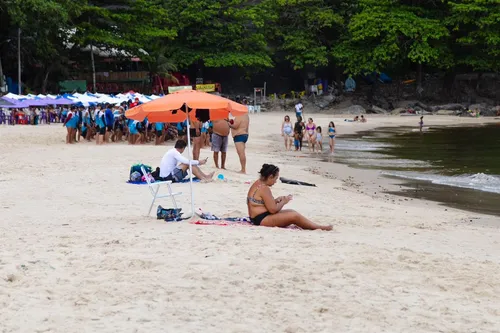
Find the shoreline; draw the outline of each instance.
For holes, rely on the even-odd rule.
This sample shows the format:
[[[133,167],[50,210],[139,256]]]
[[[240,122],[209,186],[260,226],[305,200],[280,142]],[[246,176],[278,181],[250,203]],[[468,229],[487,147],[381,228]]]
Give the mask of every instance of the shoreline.
[[[317,156],[307,151],[307,145],[302,153],[283,151],[280,155],[284,163],[293,162],[293,155],[307,155],[307,157],[297,159],[306,171],[327,179],[333,179],[341,181],[346,190],[356,193],[365,194],[376,200],[380,200],[393,203],[412,202],[420,206],[429,206],[446,211],[453,209],[473,215],[474,220],[489,225],[500,226],[500,218],[497,222],[498,215],[482,213],[464,208],[435,199],[413,198],[404,193],[411,188],[411,180],[385,175],[383,169],[356,167],[344,162],[333,162],[336,156]],[[380,128],[393,128],[402,126],[397,120],[399,116],[374,115],[376,120],[383,120],[384,124],[364,123],[346,123],[351,125],[345,133],[338,136],[341,140],[343,136],[358,137],[364,132],[375,131]],[[432,126],[447,127],[476,126],[483,126],[491,124],[500,123],[500,120],[488,118],[469,118],[443,116],[427,116],[430,118],[435,117]],[[309,158],[314,160],[314,166],[305,161]],[[348,115],[332,115],[336,118],[343,118]],[[452,192],[453,186],[440,185],[444,187],[448,187]],[[317,114],[323,119],[325,114]],[[460,118],[457,123],[454,118]],[[343,122],[337,122],[342,126]],[[327,162],[325,159],[332,160]],[[283,112],[275,112],[281,114]]]
[[[72,331],[115,332],[119,331],[178,332],[291,332],[436,332],[440,330],[496,332],[500,324],[500,305],[497,300],[500,293],[500,229],[497,218],[488,223],[482,215],[441,207],[430,201],[375,197],[365,189],[376,184],[369,172],[331,163],[336,169],[326,178],[307,169],[322,166],[320,162],[286,153],[279,132],[284,113],[251,115],[250,139],[247,147],[248,175],[238,175],[239,163],[232,140],[229,144],[226,180],[194,185],[196,207],[219,216],[246,216],[247,181],[255,180],[262,163],[276,163],[281,169],[281,176],[318,184],[315,188],[278,183],[272,188],[275,196],[293,193],[295,199],[287,206],[322,224],[333,224],[335,232],[307,231],[247,226],[203,226],[187,222],[169,223],[145,215],[152,199],[147,188],[126,183],[131,165],[139,162],[156,166],[173,142],[161,146],[120,144],[97,146],[94,142],[71,145],[64,144],[64,129],[60,126],[34,126],[0,127],[0,197],[0,241],[3,245],[0,258],[0,318],[5,332]],[[184,192],[177,200],[180,206],[189,211],[189,184],[173,184],[173,190]],[[403,125],[404,121],[372,117],[374,127],[389,123]],[[334,116],[315,116],[322,125]],[[339,127],[340,133],[352,132],[356,127]],[[211,157],[210,149],[202,149],[201,158]],[[212,165],[202,166],[205,171],[216,171]],[[157,203],[169,208],[167,199]],[[357,172],[352,181],[349,172]]]

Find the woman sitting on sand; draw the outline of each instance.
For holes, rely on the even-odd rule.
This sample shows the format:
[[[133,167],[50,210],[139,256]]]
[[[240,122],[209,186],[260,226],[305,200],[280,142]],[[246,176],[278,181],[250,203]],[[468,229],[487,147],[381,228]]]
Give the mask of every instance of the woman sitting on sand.
[[[319,229],[324,230],[332,230],[332,226],[322,226],[311,221],[294,210],[282,209],[286,204],[292,200],[292,195],[278,197],[277,199],[273,197],[270,187],[274,185],[279,178],[279,168],[274,165],[268,164],[264,164],[260,172],[260,179],[254,182],[250,188],[247,195],[247,202],[248,210],[251,221],[254,225],[259,225],[269,227],[285,227],[294,224],[304,229],[313,230]]]

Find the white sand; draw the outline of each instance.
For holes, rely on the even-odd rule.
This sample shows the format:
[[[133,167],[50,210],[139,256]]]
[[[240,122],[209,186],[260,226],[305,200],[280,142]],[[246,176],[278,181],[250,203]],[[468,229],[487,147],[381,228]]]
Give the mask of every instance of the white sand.
[[[249,176],[241,176],[231,171],[225,173],[230,183],[195,184],[196,206],[219,215],[246,215],[245,198],[248,186],[243,182],[254,178],[262,163],[273,162],[281,166],[283,175],[316,183],[318,188],[275,185],[275,195],[295,194],[291,206],[321,223],[333,223],[337,232],[314,232],[253,227],[198,226],[186,223],[166,223],[145,215],[150,198],[147,188],[125,184],[130,165],[139,161],[157,166],[167,147],[115,145],[101,146],[85,143],[70,146],[64,145],[64,129],[59,126],[0,126],[0,332],[406,332],[500,332],[500,219],[493,218],[493,224],[482,223],[484,216],[420,201],[389,200],[357,191],[339,174],[333,180],[305,171],[320,164],[312,159],[296,158],[293,153],[283,154],[279,129],[283,113],[252,115],[251,137],[248,146]],[[341,134],[379,126],[417,125],[418,117],[370,117],[367,125],[340,122],[346,117],[334,116]],[[464,122],[485,122],[480,120],[451,117],[426,117],[426,126]],[[179,199],[188,211],[188,183],[174,186],[186,193]],[[237,171],[238,161],[231,143],[228,167]],[[314,115],[316,122],[326,127],[329,117]],[[360,176],[368,177],[369,173],[358,170]],[[211,153],[204,149],[202,157]]]

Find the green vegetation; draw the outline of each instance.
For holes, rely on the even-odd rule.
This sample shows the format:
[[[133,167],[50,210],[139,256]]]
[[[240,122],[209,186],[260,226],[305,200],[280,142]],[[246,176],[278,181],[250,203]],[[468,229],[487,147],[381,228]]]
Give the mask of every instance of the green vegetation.
[[[250,73],[280,65],[305,73],[332,65],[347,73],[417,69],[421,72],[422,66],[453,72],[460,70],[500,71],[500,0],[221,0],[80,0],[0,0],[0,72],[16,77],[17,55],[17,32],[21,30],[23,72],[31,88],[44,90],[60,79],[66,79],[70,71],[90,71],[93,61],[90,56],[90,48],[119,51],[113,56],[124,57],[137,56],[147,63],[152,72],[167,75],[173,69],[183,69],[193,65],[200,67],[243,67]]]

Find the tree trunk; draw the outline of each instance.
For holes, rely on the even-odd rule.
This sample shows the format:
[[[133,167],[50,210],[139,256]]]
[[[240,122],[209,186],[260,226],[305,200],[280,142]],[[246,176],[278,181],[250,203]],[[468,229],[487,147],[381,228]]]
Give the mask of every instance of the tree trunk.
[[[342,89],[342,72],[338,66],[336,64],[334,69],[335,75],[335,82],[336,82],[339,94],[339,95],[343,95],[344,89]]]
[[[46,94],[46,88],[49,76],[51,69],[50,67],[49,67],[46,72],[43,80],[42,87],[42,94]]]
[[[93,88],[93,93],[97,92],[96,91],[96,80],[95,65],[93,49],[93,45],[91,43],[90,47],[91,59],[92,72]]]
[[[157,74],[157,77],[159,81],[161,92],[164,95],[165,94],[163,85],[161,75]]]
[[[3,78],[3,69],[1,59],[1,55],[0,58],[0,89],[2,89],[3,88],[5,84]],[[0,92],[2,92],[1,90]]]
[[[450,93],[452,92],[455,81],[456,76],[456,72],[452,69],[452,70],[447,72],[444,77],[443,84],[443,95],[449,99],[449,98],[452,94]]]
[[[21,30],[22,29],[18,28],[18,94],[21,95],[22,93],[22,82],[21,77],[22,73],[21,66]]]
[[[483,73],[479,73],[478,76],[475,88],[475,91],[477,95],[480,95],[479,91],[480,87],[480,83],[483,75]]]
[[[417,66],[417,92],[420,96],[423,90],[422,85],[423,78],[422,77],[422,65],[420,62]]]

